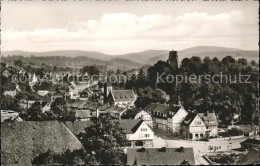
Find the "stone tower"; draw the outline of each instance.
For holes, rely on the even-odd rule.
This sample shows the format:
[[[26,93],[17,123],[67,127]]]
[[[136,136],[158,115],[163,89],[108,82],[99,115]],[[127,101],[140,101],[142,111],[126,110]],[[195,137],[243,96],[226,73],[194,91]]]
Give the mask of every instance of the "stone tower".
[[[172,50],[171,52],[170,50],[168,62],[174,69],[178,69],[178,56],[177,51]]]

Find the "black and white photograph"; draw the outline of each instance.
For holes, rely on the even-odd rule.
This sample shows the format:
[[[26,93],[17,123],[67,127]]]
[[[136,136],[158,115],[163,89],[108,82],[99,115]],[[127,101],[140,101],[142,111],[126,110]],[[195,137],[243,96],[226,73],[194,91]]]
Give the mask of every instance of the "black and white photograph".
[[[0,62],[1,158],[1,165],[5,166],[70,165],[165,165],[260,165],[259,150],[260,146],[259,127],[259,0],[0,0],[0,37],[1,51]]]

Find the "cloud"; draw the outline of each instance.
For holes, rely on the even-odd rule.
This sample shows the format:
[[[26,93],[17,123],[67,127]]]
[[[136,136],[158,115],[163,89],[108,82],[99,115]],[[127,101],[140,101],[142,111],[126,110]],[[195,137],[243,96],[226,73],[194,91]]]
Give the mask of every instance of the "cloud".
[[[257,16],[254,20],[254,16],[250,17],[241,11],[229,11],[231,12],[212,15],[205,13],[198,13],[196,12],[188,13],[175,17],[171,15],[153,14],[140,16],[130,13],[109,13],[102,15],[100,19],[95,20],[77,21],[69,21],[67,27],[61,28],[36,29],[32,31],[16,31],[12,29],[2,31],[2,37],[3,49],[20,46],[31,48],[41,45],[44,47],[53,43],[59,49],[77,49],[77,44],[82,46],[91,46],[96,49],[102,49],[102,46],[94,46],[98,43],[102,43],[109,51],[109,45],[111,50],[115,49],[115,43],[117,43],[119,48],[128,48],[134,45],[134,43],[138,43],[142,45],[150,44],[156,47],[156,43],[161,46],[166,47],[164,43],[173,43],[170,41],[181,42],[181,43],[186,40],[191,40],[196,41],[208,39],[208,40],[221,39],[236,39],[240,40],[244,38],[254,38],[258,36],[258,21]]]

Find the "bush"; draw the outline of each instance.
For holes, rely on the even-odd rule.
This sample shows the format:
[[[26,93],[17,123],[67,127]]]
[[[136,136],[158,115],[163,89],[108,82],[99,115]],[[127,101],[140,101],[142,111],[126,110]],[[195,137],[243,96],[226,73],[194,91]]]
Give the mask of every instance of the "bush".
[[[227,135],[232,136],[239,136],[243,134],[243,131],[240,130],[236,128],[232,128],[226,132],[229,134]]]

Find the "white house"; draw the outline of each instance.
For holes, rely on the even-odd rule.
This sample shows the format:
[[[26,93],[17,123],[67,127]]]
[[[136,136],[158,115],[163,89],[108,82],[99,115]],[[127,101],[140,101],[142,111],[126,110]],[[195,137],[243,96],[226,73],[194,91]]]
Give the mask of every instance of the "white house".
[[[125,119],[119,121],[119,126],[125,130],[129,143],[128,145],[132,147],[140,146],[151,147],[153,146],[154,133],[150,127],[141,119]]]
[[[216,137],[218,134],[218,123],[215,113],[205,112],[207,113],[198,113],[198,114],[202,119],[206,125],[206,128],[208,133],[207,133],[209,137],[212,136],[212,137]]]
[[[206,125],[201,117],[196,113],[189,112],[189,113],[186,117],[183,122],[182,129],[182,135],[183,135],[185,139],[197,140],[208,137],[207,136],[207,132]]]
[[[137,108],[134,107],[134,108],[126,110],[121,117],[123,119],[140,119],[144,120],[146,124],[148,124],[152,129],[153,127],[153,120],[151,114],[141,109]]]
[[[181,134],[182,127],[181,126],[183,121],[188,114],[188,113],[183,107],[179,106],[168,106],[163,104],[159,104],[151,103],[145,108],[145,112],[146,111],[152,115],[153,121],[153,127],[156,128],[175,134]]]

